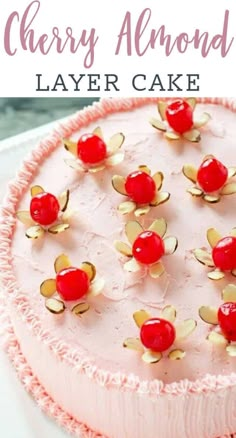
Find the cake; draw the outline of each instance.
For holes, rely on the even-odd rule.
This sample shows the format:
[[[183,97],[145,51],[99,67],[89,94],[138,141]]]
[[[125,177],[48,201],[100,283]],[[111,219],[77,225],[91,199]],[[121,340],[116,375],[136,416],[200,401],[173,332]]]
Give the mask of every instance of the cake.
[[[162,438],[215,438],[236,436],[236,383],[235,332],[228,335],[218,309],[230,302],[235,303],[235,266],[218,256],[215,247],[222,237],[234,236],[236,202],[234,177],[236,102],[232,99],[199,99],[194,112],[203,123],[171,131],[158,115],[156,99],[106,99],[76,114],[41,142],[24,162],[15,180],[11,182],[2,208],[0,239],[0,268],[4,289],[1,299],[5,322],[5,346],[23,384],[44,411],[53,417],[71,433],[80,438],[152,438],[157,435]],[[108,145],[113,145],[118,155],[98,168],[83,166],[70,155],[81,136],[95,131],[100,139],[102,131]],[[42,192],[41,188],[59,198],[53,223],[45,234],[37,215],[27,237],[27,228],[18,218],[31,207],[31,196]],[[144,173],[154,175],[158,194],[153,191],[151,206],[143,208],[132,194],[127,177],[138,169]],[[161,262],[153,263],[151,249],[139,259],[137,248],[127,245],[130,234],[156,228],[163,231],[159,245]],[[83,268],[90,281],[85,292],[76,301],[72,292],[74,281],[71,276],[70,291],[59,284],[58,271],[70,266]],[[162,339],[162,353],[150,350],[148,334],[140,331],[149,318],[161,317],[170,324],[169,338]],[[213,156],[224,166],[221,170],[221,196],[204,186],[204,173],[195,171]],[[55,285],[61,289],[59,298],[53,296]],[[214,328],[219,322],[221,333]],[[234,329],[236,317],[232,314]]]

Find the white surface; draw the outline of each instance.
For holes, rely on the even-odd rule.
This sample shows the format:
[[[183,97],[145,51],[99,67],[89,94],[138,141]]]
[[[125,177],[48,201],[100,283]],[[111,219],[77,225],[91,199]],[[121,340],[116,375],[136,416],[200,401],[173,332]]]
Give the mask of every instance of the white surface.
[[[24,389],[17,377],[14,368],[4,353],[0,349],[0,411],[1,437],[8,438],[68,438],[69,436],[54,422],[42,413],[40,409]],[[30,149],[58,123],[52,123],[1,142],[0,143],[0,203],[6,191],[7,183],[15,174],[22,160]]]

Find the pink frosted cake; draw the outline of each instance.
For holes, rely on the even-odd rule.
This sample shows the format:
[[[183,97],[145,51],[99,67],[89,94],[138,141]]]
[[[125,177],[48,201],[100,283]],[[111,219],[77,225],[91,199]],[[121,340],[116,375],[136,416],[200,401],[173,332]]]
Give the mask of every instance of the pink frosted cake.
[[[235,230],[236,184],[234,176],[236,172],[236,101],[221,99],[200,99],[195,107],[194,99],[169,105],[160,102],[158,115],[156,99],[108,99],[80,112],[38,145],[24,164],[15,181],[11,183],[2,211],[0,238],[0,267],[4,288],[2,301],[6,314],[6,348],[23,383],[42,409],[77,437],[138,438],[203,438],[236,437],[236,234]]]

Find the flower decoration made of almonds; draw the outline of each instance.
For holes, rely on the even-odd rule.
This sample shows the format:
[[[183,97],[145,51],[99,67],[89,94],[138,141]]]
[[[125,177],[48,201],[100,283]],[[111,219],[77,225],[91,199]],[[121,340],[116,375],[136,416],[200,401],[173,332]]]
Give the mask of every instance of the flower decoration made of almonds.
[[[196,98],[188,98],[186,99],[178,99],[168,103],[164,101],[158,101],[157,107],[161,120],[154,118],[150,118],[150,124],[156,129],[164,133],[165,138],[169,140],[178,140],[182,137],[187,140],[191,142],[199,142],[201,139],[199,128],[205,125],[210,119],[210,115],[207,113],[203,113],[199,119],[194,120],[194,112],[196,105]]]
[[[140,338],[128,338],[123,342],[123,346],[126,348],[139,351],[142,353],[142,360],[146,363],[151,364],[159,362],[163,356],[163,352],[169,351],[167,357],[172,360],[179,360],[184,358],[187,353],[183,350],[175,347],[175,342],[182,341],[188,337],[195,329],[197,325],[196,321],[192,319],[188,319],[177,325],[174,325],[177,313],[175,308],[168,304],[161,312],[160,318],[152,317],[149,313],[144,310],[139,310],[133,314],[134,321],[140,330]]]
[[[40,286],[40,292],[42,296],[46,298],[45,305],[50,312],[54,314],[59,314],[63,313],[66,307],[65,302],[80,300],[85,297],[93,297],[99,295],[102,291],[104,287],[104,278],[95,279],[96,275],[96,269],[94,265],[87,261],[82,263],[80,268],[72,266],[71,262],[67,255],[61,254],[56,259],[54,263],[54,267],[56,275],[56,278],[46,279]],[[88,301],[81,301],[72,307],[72,312],[76,315],[81,315],[89,310],[90,307]],[[55,297],[57,294],[59,298]]]
[[[119,212],[124,215],[134,212],[135,216],[138,217],[146,214],[150,211],[151,207],[155,207],[168,201],[170,197],[170,193],[166,192],[160,192],[164,177],[163,172],[157,172],[152,176],[149,168],[145,165],[140,165],[137,170],[131,173],[126,177],[118,175],[114,175],[112,179],[113,188],[119,193],[130,198],[129,200],[121,203],[118,207]]]
[[[67,165],[76,170],[83,172],[95,173],[103,170],[107,167],[115,166],[121,163],[124,158],[124,153],[119,151],[126,137],[121,133],[117,133],[112,136],[107,143],[104,140],[102,131],[100,127],[98,127],[91,133],[82,135],[77,142],[75,142],[69,139],[63,139],[65,149],[71,153],[75,157],[72,159],[66,159],[65,161]]]
[[[218,203],[223,195],[230,195],[236,193],[236,183],[229,180],[236,175],[236,167],[231,167],[227,168],[224,164],[219,161],[212,155],[208,155],[203,159],[202,163],[198,169],[194,166],[190,164],[185,164],[182,170],[185,177],[195,184],[195,185],[187,190],[192,196],[197,197],[201,197],[205,201],[209,203]]]
[[[176,251],[178,244],[176,237],[169,236],[164,238],[167,228],[167,224],[164,218],[160,218],[155,220],[147,230],[144,230],[141,224],[136,221],[130,221],[125,224],[125,232],[130,245],[120,241],[115,241],[115,248],[123,255],[127,256],[130,260],[124,264],[124,269],[129,272],[137,272],[144,266],[146,266],[151,277],[156,278],[160,277],[165,271],[161,258],[166,255],[171,255]]]
[[[216,345],[226,348],[226,350],[229,356],[236,357],[236,285],[232,284],[228,284],[224,289],[222,293],[222,298],[224,302],[218,309],[214,307],[208,306],[204,306],[200,307],[199,311],[199,315],[202,320],[207,323],[218,327],[218,329],[211,331],[207,338],[211,342]]]
[[[28,226],[25,235],[30,239],[37,239],[43,236],[45,231],[47,231],[52,234],[58,234],[63,232],[69,228],[70,226],[68,222],[74,213],[73,210],[68,209],[69,197],[70,196],[69,189],[60,194],[58,198],[52,194],[44,191],[43,187],[36,185],[31,188],[31,193],[30,210],[25,210],[17,211],[16,214],[17,219],[21,221],[24,225]]]
[[[205,250],[200,248],[193,251],[195,258],[202,264],[208,267],[214,268],[214,270],[208,273],[208,277],[213,280],[219,280],[225,277],[225,272],[231,272],[232,276],[236,276],[236,228],[233,228],[229,236],[223,237],[220,234],[216,229],[212,228],[207,230],[207,239],[211,247],[211,254]]]

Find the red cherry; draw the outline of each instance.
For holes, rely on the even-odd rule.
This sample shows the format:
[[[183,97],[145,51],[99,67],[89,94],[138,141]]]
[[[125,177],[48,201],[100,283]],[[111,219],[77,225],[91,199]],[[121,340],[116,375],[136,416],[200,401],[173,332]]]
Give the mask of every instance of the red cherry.
[[[228,170],[221,162],[214,158],[208,158],[202,163],[198,171],[197,178],[198,183],[201,188],[206,192],[213,192],[218,190],[223,187],[223,186],[227,180],[228,176]]]
[[[228,302],[221,305],[218,311],[218,319],[220,327],[222,331],[222,332],[228,341],[236,341],[236,303],[230,302]]]
[[[77,153],[82,162],[86,164],[94,164],[98,163],[102,161],[106,158],[107,154],[106,145],[103,140],[96,135],[92,134],[84,134],[79,140],[77,144]]]
[[[230,271],[236,268],[236,237],[230,236],[221,239],[216,245],[213,249],[212,254],[213,260],[216,267],[224,271]]]
[[[134,171],[128,175],[127,180],[126,178],[125,188],[128,195],[133,201],[139,204],[143,204],[150,203],[154,199],[156,191],[156,186],[154,181],[152,177],[146,173],[141,171]]]
[[[83,270],[73,267],[69,267],[58,272],[56,278],[56,285],[57,291],[62,298],[66,301],[75,300],[79,299],[85,295],[88,291],[90,283],[88,276]]]
[[[140,233],[134,242],[132,249],[133,255],[138,262],[149,265],[154,263],[158,261],[164,254],[164,244],[162,238],[156,233],[152,231],[145,231]]]
[[[193,125],[193,110],[191,106],[190,106],[188,102],[182,99],[178,99],[169,104],[166,109],[166,117],[169,124],[172,129],[177,132],[181,134],[191,129]]]
[[[59,202],[55,196],[49,193],[44,192],[38,194],[31,199],[30,206],[30,214],[33,220],[37,223],[41,225],[49,225],[56,221],[58,217],[58,214],[60,210]]]
[[[168,349],[174,343],[176,335],[175,329],[172,323],[164,319],[158,318],[151,318],[144,323],[141,327],[140,334],[140,338],[143,345],[147,348],[157,352],[162,352]]]

